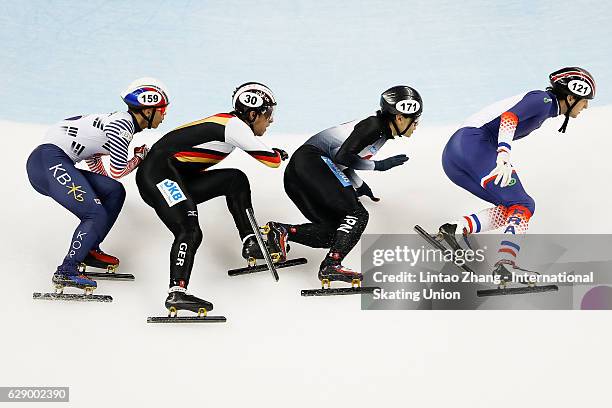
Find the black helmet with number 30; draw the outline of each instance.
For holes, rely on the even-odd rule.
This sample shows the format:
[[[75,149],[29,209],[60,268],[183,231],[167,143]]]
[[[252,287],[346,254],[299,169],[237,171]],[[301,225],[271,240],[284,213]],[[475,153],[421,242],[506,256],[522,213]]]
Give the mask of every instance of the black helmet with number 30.
[[[418,118],[422,114],[423,102],[419,93],[413,88],[409,86],[401,85],[390,88],[382,93],[380,103],[381,112],[385,114],[394,115],[400,114],[406,117]]]
[[[594,99],[596,91],[596,85],[593,76],[585,69],[578,67],[565,67],[550,74],[549,78],[551,86],[547,89],[551,91],[560,99],[563,98],[568,106],[564,122],[558,132],[565,133],[566,128],[569,121],[570,113],[576,104],[582,99]],[[570,94],[576,98],[574,102],[570,104],[567,98]]]
[[[233,108],[238,117],[244,120],[248,120],[248,114],[250,111],[254,111],[258,114],[272,114],[276,102],[273,92],[266,86],[257,82],[248,82],[236,88],[232,96],[232,100]]]

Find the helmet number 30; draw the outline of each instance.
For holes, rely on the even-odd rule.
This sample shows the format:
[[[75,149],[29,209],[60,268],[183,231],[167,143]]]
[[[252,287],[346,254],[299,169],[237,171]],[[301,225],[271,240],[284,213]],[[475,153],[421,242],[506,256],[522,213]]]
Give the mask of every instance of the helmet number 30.
[[[580,80],[573,80],[568,83],[568,87],[571,92],[576,95],[581,96],[586,96],[590,94],[591,92],[591,88],[587,82]]]
[[[419,111],[420,107],[420,105],[418,101],[412,100],[401,100],[403,101],[398,101],[395,106],[398,111],[403,113],[406,114],[413,114]]]
[[[142,105],[149,106],[153,106],[157,104],[161,101],[160,95],[156,92],[152,91],[146,91],[138,95],[138,100]]]
[[[240,95],[238,99],[246,106],[249,107],[258,107],[262,105],[263,103],[263,98],[256,94],[251,92],[245,92]]]

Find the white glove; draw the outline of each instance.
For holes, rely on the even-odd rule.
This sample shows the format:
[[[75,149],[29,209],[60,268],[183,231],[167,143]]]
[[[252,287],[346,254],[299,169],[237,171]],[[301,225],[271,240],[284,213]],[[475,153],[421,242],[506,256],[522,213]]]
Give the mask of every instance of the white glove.
[[[503,188],[508,186],[512,179],[512,166],[510,162],[510,155],[507,151],[502,151],[497,154],[496,166],[490,174],[490,176],[497,175],[493,183]]]

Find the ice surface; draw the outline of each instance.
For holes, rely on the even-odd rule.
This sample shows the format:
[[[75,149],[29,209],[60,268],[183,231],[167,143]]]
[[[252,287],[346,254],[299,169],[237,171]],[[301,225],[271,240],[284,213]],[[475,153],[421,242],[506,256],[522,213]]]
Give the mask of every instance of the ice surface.
[[[99,282],[98,294],[112,294],[113,304],[79,304],[35,302],[30,293],[50,287],[51,272],[66,250],[77,219],[30,187],[25,172],[25,158],[39,142],[44,126],[0,122],[0,133],[11,140],[11,154],[5,156],[4,196],[2,201],[5,292],[3,298],[0,384],[69,385],[75,406],[100,406],[145,402],[155,407],[199,401],[210,406],[236,406],[255,401],[254,405],[309,407],[336,404],[361,407],[403,401],[442,404],[485,406],[473,403],[475,381],[481,402],[497,397],[498,382],[483,365],[502,359],[504,377],[520,379],[528,368],[530,378],[538,378],[538,385],[507,396],[495,406],[511,407],[527,398],[535,404],[553,401],[560,407],[579,401],[598,401],[605,376],[597,373],[610,362],[609,353],[599,354],[611,340],[607,314],[524,312],[360,312],[358,297],[300,298],[300,289],[317,287],[316,267],[325,252],[292,244],[292,255],[309,257],[310,264],[280,271],[280,282],[276,284],[268,274],[231,278],[226,275],[227,268],[241,266],[240,243],[223,198],[198,206],[205,239],[197,255],[190,290],[214,302],[214,313],[227,316],[228,324],[154,327],[145,323],[148,315],[162,315],[168,276],[168,254],[172,236],[139,197],[132,174],[123,180],[129,194],[122,214],[102,248],[121,258],[121,271],[136,274],[136,282]],[[536,200],[537,210],[532,222],[531,232],[609,233],[612,229],[610,191],[604,178],[609,174],[608,156],[612,146],[608,125],[612,107],[585,110],[579,120],[572,120],[567,135],[556,133],[561,118],[551,120],[539,131],[515,144],[512,154],[526,188]],[[439,153],[454,127],[422,127],[410,138],[388,143],[379,153],[382,158],[405,151],[412,159],[405,165],[387,172],[359,172],[381,199],[380,203],[364,202],[372,215],[366,233],[410,233],[415,222],[429,227],[487,205],[451,184],[442,173]],[[238,150],[222,163],[222,167],[239,167],[249,174],[257,217],[262,223],[269,219],[298,222],[304,219],[282,191],[282,169],[269,169]],[[595,391],[587,396],[574,394],[568,399],[540,389],[551,389],[565,379],[565,371],[583,371],[574,381]],[[276,134],[265,138],[266,143],[293,151],[310,135]],[[135,136],[134,145],[153,142],[158,136],[146,131]],[[537,363],[531,363],[523,347],[538,346]],[[346,265],[359,267],[358,250],[349,255]],[[566,353],[567,347],[581,347],[580,352]],[[500,356],[498,344],[511,346]]]

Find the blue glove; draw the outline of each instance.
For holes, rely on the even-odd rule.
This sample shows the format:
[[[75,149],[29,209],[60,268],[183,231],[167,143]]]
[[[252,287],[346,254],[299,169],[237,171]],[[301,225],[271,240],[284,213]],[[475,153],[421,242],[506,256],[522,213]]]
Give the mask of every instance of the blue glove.
[[[385,171],[397,166],[404,164],[404,163],[410,159],[404,154],[399,155],[393,156],[379,161],[375,161],[375,170],[381,171]]]

